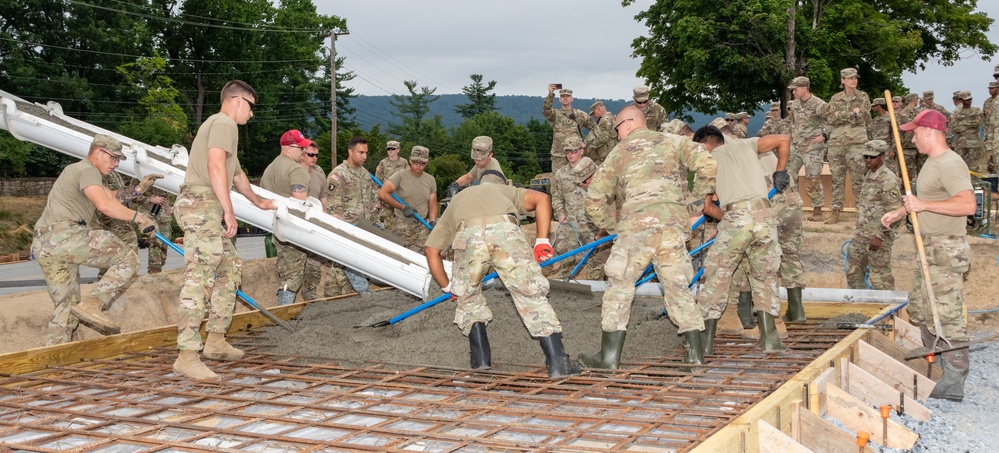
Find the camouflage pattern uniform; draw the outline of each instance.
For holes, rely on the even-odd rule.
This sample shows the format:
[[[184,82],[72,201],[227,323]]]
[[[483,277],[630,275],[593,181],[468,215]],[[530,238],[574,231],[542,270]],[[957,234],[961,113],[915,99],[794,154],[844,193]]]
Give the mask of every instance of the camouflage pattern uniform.
[[[736,121],[732,126],[733,134],[736,138],[744,139],[748,137],[748,131],[746,125],[742,124],[741,120],[748,118],[748,114],[745,112],[740,112],[736,114],[735,113],[734,117]]]
[[[848,289],[869,289],[864,280],[865,270],[869,270],[868,282],[874,290],[895,290],[894,280],[891,270],[890,261],[893,242],[895,234],[892,230],[884,227],[881,223],[881,219],[884,214],[902,206],[899,178],[882,164],[878,169],[869,172],[865,175],[861,192],[857,198],[857,216],[856,233],[848,249],[847,278]],[[886,142],[870,145],[873,151],[867,151],[865,155],[875,155],[879,152],[886,152],[889,148]],[[877,251],[869,250],[871,240],[876,237],[883,241]]]
[[[876,114],[871,121],[868,133],[868,140],[881,140],[890,144],[894,143],[892,134],[891,123],[891,119],[888,113],[883,114]],[[883,165],[887,166],[894,174],[899,174],[899,166],[897,158],[892,158],[888,156],[892,154],[889,150],[885,158]],[[876,98],[871,105],[880,105],[887,110],[885,98]],[[855,202],[859,198],[859,194],[855,194]],[[898,123],[899,125],[905,123]]]
[[[982,173],[987,171],[988,156],[984,152],[984,145],[981,139],[980,128],[982,121],[982,110],[976,107],[964,107],[960,109],[956,109],[949,122],[949,130],[953,132],[954,138],[954,145],[953,150],[964,159],[970,170]],[[970,92],[962,92],[967,94],[970,100]]]
[[[649,99],[644,108],[640,109],[645,116],[647,124],[650,125],[654,125],[654,127],[657,131],[661,126],[669,121],[669,118],[665,108],[653,100]]]
[[[377,166],[374,174],[378,179],[384,183],[387,179],[400,170],[409,169],[409,162],[400,156],[393,162],[387,157],[381,160]],[[393,222],[392,208],[385,204],[379,201],[380,207],[379,218],[389,230],[392,226]]]
[[[832,197],[831,210],[841,211],[845,201],[847,170],[850,174],[852,190],[855,195],[861,191],[862,175],[866,173],[866,167],[863,161],[862,152],[868,136],[868,128],[871,120],[870,111],[870,99],[866,93],[858,89],[851,97],[843,91],[836,93],[824,107],[823,112],[825,114],[829,132],[827,158],[832,176]]]
[[[138,240],[133,223],[120,220],[113,219],[97,211],[95,215],[96,224],[95,228],[111,232],[136,253],[138,253]],[[104,185],[113,191],[120,191],[129,187],[125,183],[121,175],[117,171],[113,171],[107,175],[103,176]],[[98,275],[102,277],[107,268],[102,268]],[[135,198],[125,202],[126,207],[132,201],[137,200]],[[140,201],[146,200],[144,196]]]
[[[996,161],[994,156],[996,148],[994,144],[994,137],[993,112],[995,105],[995,97],[990,97],[984,101],[982,109],[982,128],[984,136],[983,143],[983,152],[988,163],[988,172],[993,173],[999,171],[999,162]],[[999,87],[999,82],[990,82],[989,87]]]
[[[614,129],[615,123],[614,115],[608,112],[598,119],[595,128],[590,130],[585,140],[586,154],[598,165],[602,164],[611,150],[618,142],[617,134]]]
[[[156,223],[156,229],[159,234],[172,241],[172,217],[170,210],[174,196],[164,190],[153,187],[147,193],[145,202],[139,205],[137,210],[145,214]],[[167,250],[168,246],[159,239],[149,240],[148,253],[148,260],[147,273],[152,274],[161,272],[166,260],[168,252]],[[160,205],[160,209],[157,215],[152,215],[152,210],[155,205],[147,201],[154,196],[160,196],[164,197],[164,202]]]
[[[330,172],[327,182],[328,186],[328,206],[327,213],[348,223],[355,224],[363,218],[373,222],[377,222],[380,206],[380,202],[377,197],[378,188],[364,167],[353,168],[346,162],[342,162]],[[327,276],[324,292],[326,296],[350,293],[353,290],[343,270],[342,266],[337,263],[332,263]],[[353,272],[362,278],[356,271],[350,270],[346,272]]]
[[[653,262],[664,291],[664,304],[671,319],[679,328],[679,332],[704,329],[702,317],[698,311],[688,286],[693,277],[692,263],[684,245],[690,235],[687,196],[702,197],[714,190],[716,162],[703,146],[685,137],[654,132],[644,128],[637,128],[617,145],[594,175],[587,193],[585,205],[587,214],[596,226],[618,235],[604,269],[607,276],[607,286],[603,298],[601,327],[604,332],[627,330],[636,283],[649,263]],[[693,194],[686,193],[688,171],[696,172]],[[619,203],[621,212],[615,215]]]
[[[573,108],[567,111],[560,108],[553,109],[554,93],[550,93],[543,101],[543,115],[553,128],[551,155],[552,163],[550,171],[554,172],[568,164],[561,146],[567,138],[575,136],[582,140],[584,128],[591,131],[596,129],[596,124],[589,114],[578,109]],[[572,95],[572,91],[563,89],[560,93]]]
[[[805,191],[810,200],[810,205],[814,208],[824,206],[824,194],[822,190],[821,176],[826,150],[826,143],[812,143],[812,138],[823,134],[826,123],[826,118],[822,112],[826,105],[824,101],[813,94],[805,101],[796,98],[792,103],[790,118],[790,133],[792,141],[791,153],[787,166],[788,174],[796,179],[803,165],[805,169]]]
[[[577,247],[594,241],[600,230],[590,220],[585,211],[585,202],[587,189],[580,184],[596,171],[596,164],[590,158],[582,158],[575,167],[564,166],[553,176],[551,201],[553,210],[553,217],[556,222],[565,216],[565,223],[560,223],[555,232],[557,236],[554,245],[557,254],[565,253]],[[603,280],[604,276],[603,268],[610,251],[609,245],[605,245],[596,250],[576,276],[581,279]],[[572,271],[583,255],[577,255],[555,264]]]
[[[322,277],[322,266],[329,263],[327,259],[313,252],[307,252],[307,259],[305,267],[304,279],[301,288],[302,298],[307,301],[318,299],[319,297],[317,290]],[[325,190],[327,189],[326,178],[326,174],[321,167],[317,165],[313,165],[310,169],[310,173],[309,196],[318,199],[325,197]]]
[[[903,131],[899,128],[900,139],[902,143],[903,151],[903,156],[905,160],[906,170],[910,181],[915,181],[922,159],[918,158],[918,151],[912,140],[913,136],[912,132]],[[898,127],[911,121],[917,116],[921,109],[907,104],[898,114],[896,119]],[[900,163],[898,176],[901,177],[901,165]]]

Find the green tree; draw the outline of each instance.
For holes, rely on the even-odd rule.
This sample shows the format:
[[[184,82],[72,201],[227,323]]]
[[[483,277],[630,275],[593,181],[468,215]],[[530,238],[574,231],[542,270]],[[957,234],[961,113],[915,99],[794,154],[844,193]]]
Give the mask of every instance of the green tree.
[[[145,95],[140,98],[138,102],[145,110],[144,115],[138,115],[128,118],[122,125],[119,132],[132,138],[151,144],[167,147],[177,143],[183,143],[189,132],[187,116],[181,106],[177,103],[180,97],[179,91],[172,85],[172,80],[163,73],[166,67],[166,61],[156,53],[153,57],[139,59],[135,62],[122,65],[117,68],[129,84],[137,88],[145,88]]]
[[[633,41],[634,54],[643,59],[638,74],[648,80],[652,91],[668,111],[675,114],[690,110],[706,113],[717,111],[757,110],[761,102],[787,98],[787,83],[797,75],[811,77],[813,93],[826,98],[838,90],[840,68],[855,67],[860,73],[863,87],[901,89],[901,73],[921,69],[932,59],[951,65],[965,51],[976,51],[984,57],[994,55],[996,48],[985,35],[994,20],[975,10],[977,0],[954,2],[934,1],[884,0],[873,2],[865,0],[818,1],[806,0],[757,0],[749,2],[717,2],[705,0],[660,0],[635,17],[649,28],[649,34]],[[622,5],[630,5],[635,0],[623,0]]]
[[[449,153],[431,158],[426,169],[427,172],[436,178],[438,200],[442,200],[446,195],[446,188],[452,182],[469,171],[469,166],[456,154]]]
[[[402,141],[413,143],[421,143],[427,128],[423,120],[429,112],[429,105],[440,97],[433,95],[437,88],[421,87],[417,90],[417,81],[403,81],[409,93],[408,95],[393,95],[393,100],[389,103],[398,110],[395,115],[400,122],[389,124],[388,132]]]
[[[482,83],[483,75],[479,74],[471,74],[470,76],[472,83],[462,88],[463,92],[469,100],[469,104],[456,105],[456,112],[466,118],[470,118],[482,113],[491,112],[496,111],[495,102],[496,94],[489,94],[495,87],[497,82],[493,80],[485,84]]]

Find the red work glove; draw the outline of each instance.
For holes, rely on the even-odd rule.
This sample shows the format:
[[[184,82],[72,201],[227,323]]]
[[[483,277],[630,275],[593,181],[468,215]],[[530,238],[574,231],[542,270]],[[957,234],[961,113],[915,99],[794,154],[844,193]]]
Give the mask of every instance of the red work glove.
[[[534,248],[534,256],[537,262],[541,262],[552,257],[554,255],[554,251],[547,238],[537,238]]]

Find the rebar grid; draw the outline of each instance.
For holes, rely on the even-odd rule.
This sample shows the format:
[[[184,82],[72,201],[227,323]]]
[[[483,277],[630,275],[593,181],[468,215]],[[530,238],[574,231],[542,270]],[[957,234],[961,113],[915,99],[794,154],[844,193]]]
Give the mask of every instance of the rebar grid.
[[[720,336],[707,365],[692,367],[681,362],[682,352],[623,363],[621,370],[592,370],[573,378],[548,381],[543,366],[522,364],[519,372],[483,372],[416,365],[372,363],[355,366],[327,360],[260,353],[253,334],[236,339],[249,354],[241,361],[209,363],[224,380],[216,383],[193,382],[175,375],[171,367],[176,351],[156,349],[0,379],[0,446],[37,451],[311,451],[542,451],[569,449],[580,451],[684,451],[696,445],[770,393],[850,332],[811,325],[792,327],[788,353],[762,354],[754,341]]]

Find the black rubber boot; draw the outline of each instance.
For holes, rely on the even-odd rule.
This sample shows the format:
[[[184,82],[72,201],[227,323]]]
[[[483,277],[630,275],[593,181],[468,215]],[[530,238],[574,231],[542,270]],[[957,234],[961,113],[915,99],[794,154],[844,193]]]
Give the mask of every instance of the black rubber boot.
[[[761,348],[764,352],[780,352],[788,349],[780,340],[776,325],[776,320],[774,316],[764,311],[757,311],[756,315],[758,322],[760,337],[759,343]]]
[[[964,391],[964,383],[969,371],[970,365],[969,348],[963,348],[953,351],[949,351],[942,354],[943,359],[942,363],[943,375],[937,382],[929,396],[930,398],[945,399],[952,401],[959,402],[963,401]]]
[[[556,332],[546,337],[539,338],[540,345],[546,357],[546,365],[549,379],[555,379],[578,375],[581,373],[581,368],[565,353],[561,337],[561,333]]]
[[[715,336],[718,319],[704,319],[704,330],[700,332],[701,342],[704,356],[713,354],[713,341]]]
[[[784,315],[783,318],[785,322],[802,322],[806,321],[806,317],[802,303],[802,288],[787,288],[787,310]]]
[[[701,337],[702,332],[695,330],[685,331],[682,335],[684,350],[684,363],[698,365],[703,364],[704,350]]]
[[[484,322],[477,322],[473,324],[468,336],[470,348],[470,369],[483,370],[491,368],[491,351],[486,331],[486,327]]]
[[[586,366],[591,368],[617,369],[620,367],[621,355],[626,334],[625,330],[609,332],[602,332],[601,345],[601,350],[595,354],[591,354],[583,353],[579,355],[580,361]]]
[[[755,327],[755,321],[753,315],[753,304],[752,293],[748,291],[739,292],[737,310],[738,316],[744,329],[749,329]]]

